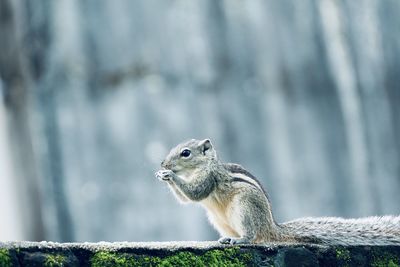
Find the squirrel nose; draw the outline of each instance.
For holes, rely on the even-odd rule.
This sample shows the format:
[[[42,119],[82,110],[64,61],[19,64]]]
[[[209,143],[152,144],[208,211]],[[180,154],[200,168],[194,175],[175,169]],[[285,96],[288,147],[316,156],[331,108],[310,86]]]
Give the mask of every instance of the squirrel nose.
[[[165,169],[170,169],[171,167],[171,163],[167,161],[163,160],[161,163],[161,167]]]

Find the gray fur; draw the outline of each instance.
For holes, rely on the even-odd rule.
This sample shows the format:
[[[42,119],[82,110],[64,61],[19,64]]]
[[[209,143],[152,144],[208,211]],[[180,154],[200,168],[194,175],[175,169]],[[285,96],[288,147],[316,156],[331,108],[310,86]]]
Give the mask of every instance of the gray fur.
[[[370,217],[355,219],[347,219],[335,217],[309,218],[303,218],[281,224],[281,226],[285,231],[289,232],[295,236],[300,240],[312,240],[313,242],[325,244],[354,245],[400,245],[400,216],[384,216],[382,217]]]
[[[256,188],[257,188],[254,184],[244,179],[237,177],[233,177],[232,180],[233,183],[238,182],[243,182],[248,184]]]
[[[400,216],[371,217],[358,219],[328,218],[304,218],[280,224],[276,223],[273,217],[271,205],[266,192],[259,181],[250,173],[239,165],[230,163],[226,164],[220,162],[210,140],[198,140],[192,139],[173,148],[162,163],[163,170],[157,171],[156,176],[161,180],[167,182],[170,188],[181,203],[198,202],[207,210],[210,221],[221,235],[220,242],[232,244],[273,242],[292,242],[349,245],[400,245]],[[185,157],[180,154],[185,149],[191,150],[190,156]]]
[[[237,173],[246,175],[248,177],[255,181],[266,195],[268,197],[267,193],[260,181],[253,175],[248,171],[241,166],[242,165],[231,163],[223,163],[224,167],[230,172],[232,176]]]

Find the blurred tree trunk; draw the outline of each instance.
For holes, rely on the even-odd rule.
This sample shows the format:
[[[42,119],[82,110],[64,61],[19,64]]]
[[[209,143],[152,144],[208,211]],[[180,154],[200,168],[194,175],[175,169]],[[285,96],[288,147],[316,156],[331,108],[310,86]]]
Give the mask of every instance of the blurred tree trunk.
[[[24,68],[20,40],[17,32],[16,19],[16,15],[13,4],[11,0],[2,0],[0,3],[0,76],[3,82],[4,88],[4,98],[8,114],[8,123],[11,142],[10,147],[11,148],[15,171],[18,178],[19,196],[21,207],[15,207],[22,209],[23,226],[25,231],[24,236],[32,240],[44,240],[44,234],[38,178],[30,131],[28,107],[29,99],[28,89],[29,80]]]
[[[58,79],[53,76],[54,72],[47,73],[48,63],[51,56],[51,13],[52,1],[44,1],[34,2],[21,0],[12,2],[6,1],[2,3],[3,19],[2,28],[4,32],[4,49],[1,54],[0,66],[5,85],[5,99],[10,115],[10,129],[15,145],[17,169],[21,172],[21,183],[27,183],[27,195],[31,213],[27,213],[28,219],[35,221],[32,239],[41,240],[45,238],[60,241],[73,241],[72,220],[68,208],[64,187],[64,172],[57,117],[55,90],[61,88]],[[33,114],[37,114],[36,119],[32,119]],[[63,72],[55,72],[55,75],[59,75]],[[42,214],[41,209],[47,210]]]

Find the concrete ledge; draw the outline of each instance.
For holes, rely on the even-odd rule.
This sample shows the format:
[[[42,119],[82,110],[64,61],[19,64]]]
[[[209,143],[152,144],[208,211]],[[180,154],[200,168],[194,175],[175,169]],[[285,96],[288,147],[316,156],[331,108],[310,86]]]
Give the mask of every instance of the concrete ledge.
[[[270,244],[262,246],[229,246],[221,245],[216,242],[160,242],[132,243],[128,242],[114,243],[103,242],[95,243],[64,243],[42,242],[0,242],[0,267],[7,266],[393,266],[400,266],[400,246],[330,246],[279,244]]]

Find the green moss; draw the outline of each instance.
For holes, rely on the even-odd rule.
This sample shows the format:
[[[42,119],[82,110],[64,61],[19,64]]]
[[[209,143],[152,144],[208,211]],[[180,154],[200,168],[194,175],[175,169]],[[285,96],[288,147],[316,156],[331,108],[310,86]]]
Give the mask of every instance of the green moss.
[[[164,267],[181,266],[192,266],[196,267],[207,266],[246,266],[254,257],[249,253],[242,253],[239,248],[228,248],[223,250],[219,249],[211,250],[201,255],[186,251],[179,252],[173,255],[164,257],[152,257],[140,255],[136,255],[104,251],[95,253],[91,260],[91,264],[93,267],[104,266],[118,266],[122,267],[129,266],[160,266]]]
[[[8,250],[6,249],[0,249],[0,267],[5,267],[12,266],[12,263],[10,255]]]
[[[190,252],[180,252],[176,254],[175,255],[166,257],[162,259],[161,259],[160,263],[155,266],[158,266],[168,267],[177,266],[191,266],[195,267],[204,266],[201,257],[194,254]]]
[[[138,256],[124,253],[119,253],[106,251],[102,251],[96,253],[91,259],[91,266],[94,267],[106,266],[104,267],[113,266],[121,267],[130,266],[158,266],[161,262],[161,258],[157,257]]]
[[[400,261],[398,257],[389,253],[384,253],[383,255],[375,254],[373,258],[372,266],[375,267],[399,267],[400,265]]]
[[[336,249],[336,256],[338,260],[349,261],[351,257],[350,258],[350,254],[349,250],[343,248],[340,248]]]
[[[55,255],[49,254],[48,256],[47,254],[44,264],[45,267],[55,267],[64,266],[65,258],[65,256],[64,255],[56,254]]]
[[[250,253],[242,253],[238,247],[234,247],[236,248],[229,248],[222,250],[217,250],[219,249],[209,251],[204,254],[204,258],[206,259],[205,265],[208,266],[247,266],[247,263],[251,262],[253,259],[253,255]]]

